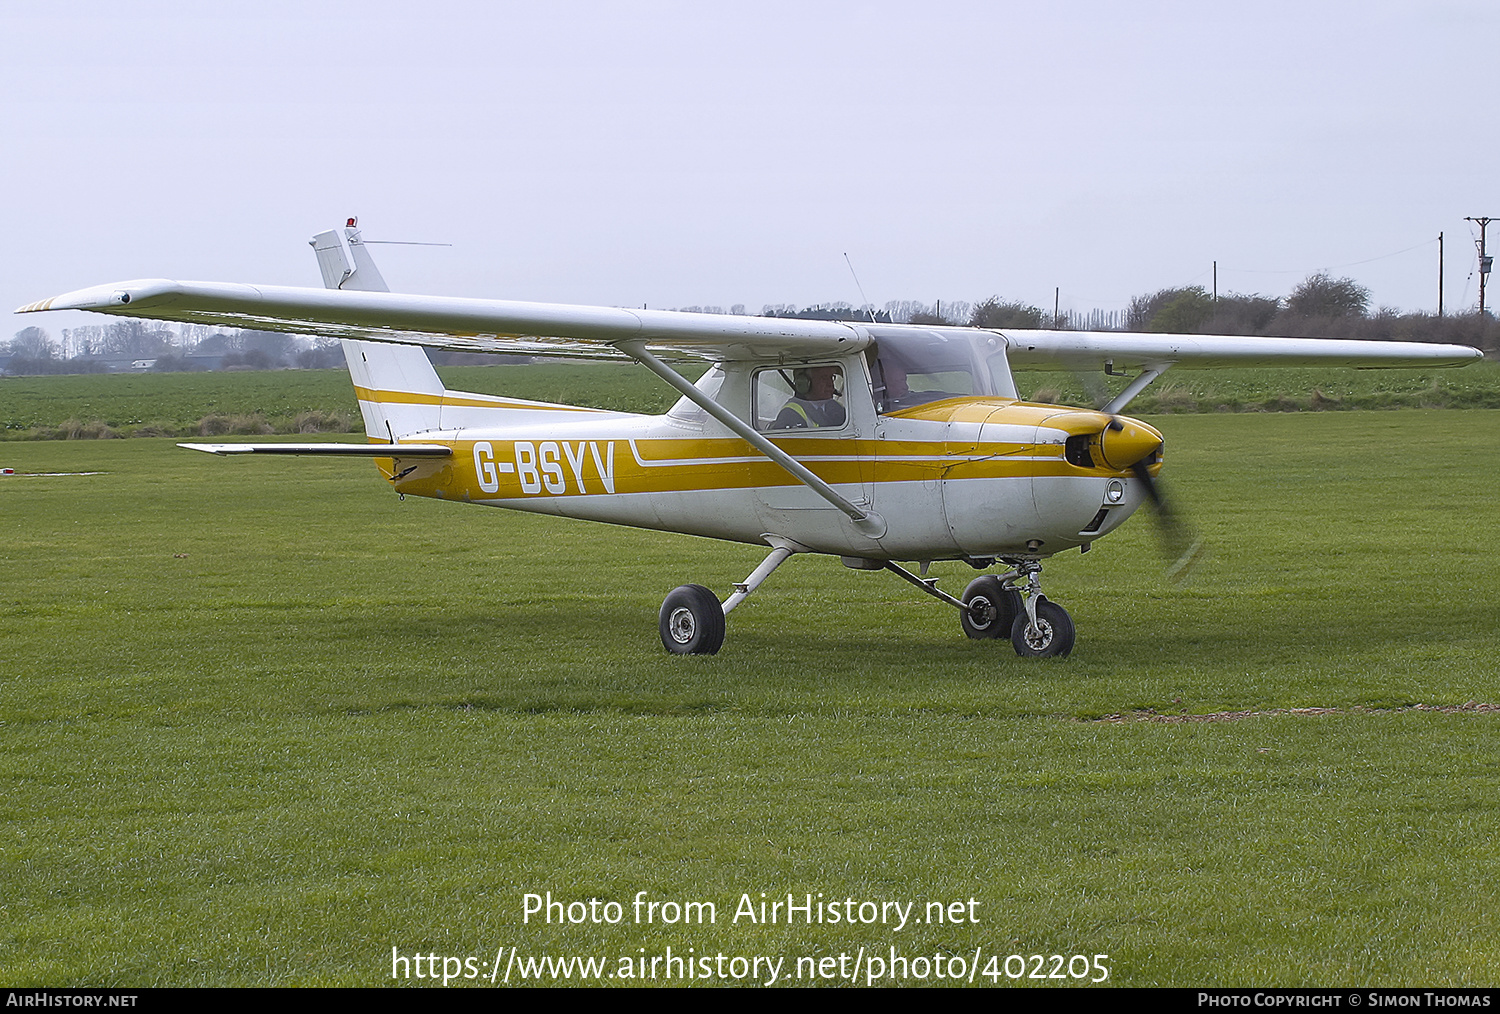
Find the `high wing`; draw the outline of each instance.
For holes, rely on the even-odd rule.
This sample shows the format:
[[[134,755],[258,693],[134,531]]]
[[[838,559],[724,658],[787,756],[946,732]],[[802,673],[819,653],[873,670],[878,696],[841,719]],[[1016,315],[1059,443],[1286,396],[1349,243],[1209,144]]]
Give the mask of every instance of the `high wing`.
[[[1008,360],[1013,368],[1036,370],[1111,366],[1115,372],[1172,365],[1178,368],[1213,368],[1252,365],[1279,366],[1339,365],[1365,368],[1462,366],[1484,357],[1479,349],[1459,345],[1400,341],[1165,334],[1115,332],[1005,330]]]
[[[129,281],[74,291],[22,307],[17,312],[75,309],[135,317],[434,347],[457,351],[633,358],[620,344],[637,343],[660,354],[719,360],[772,360],[805,359],[858,351],[892,328],[924,329],[924,325],[863,325],[858,323],[690,313],[359,291],[151,279]],[[1483,357],[1481,351],[1465,346],[1414,342],[1144,334],[1006,329],[993,332],[1005,338],[1010,365],[1020,369],[1085,368],[1159,371],[1169,367],[1205,368],[1236,365],[1461,366]]]
[[[624,341],[642,341],[655,352],[715,360],[802,358],[859,350],[870,342],[857,325],[833,322],[400,294],[396,293],[150,279],[123,282],[75,291],[22,307],[17,312],[75,309],[138,317],[350,339],[420,345],[456,351],[581,356],[591,358],[626,358],[615,346]]]

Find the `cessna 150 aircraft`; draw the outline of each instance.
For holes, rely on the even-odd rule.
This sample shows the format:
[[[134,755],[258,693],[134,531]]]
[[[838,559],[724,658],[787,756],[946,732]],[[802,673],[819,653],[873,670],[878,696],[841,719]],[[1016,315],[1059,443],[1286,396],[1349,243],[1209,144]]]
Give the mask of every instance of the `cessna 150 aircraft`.
[[[351,218],[344,229],[320,233],[313,241],[325,289],[143,279],[94,287],[28,305],[17,312],[69,309],[340,338],[365,422],[368,444],[183,444],[206,452],[368,456],[398,493],[580,518],[768,546],[770,554],[722,603],[707,587],[685,584],[668,594],[658,615],[661,641],[670,652],[712,654],[722,646],[726,618],[784,561],[796,553],[836,554],[849,568],[891,571],[957,610],[962,628],[971,638],[1009,637],[1021,656],[1066,656],[1075,642],[1071,618],[1040,592],[1042,561],[1068,549],[1087,550],[1149,500],[1162,508],[1155,478],[1162,467],[1163,439],[1153,427],[1118,413],[1166,369],[1239,365],[1462,366],[1482,356],[1465,346],[1399,342],[1008,330],[764,318],[390,294]],[[683,396],[665,416],[647,416],[449,391],[421,348],[625,359],[644,365]],[[1119,395],[1095,411],[1021,401],[1018,395],[1012,368],[1067,368],[1135,376]],[[924,577],[929,562],[954,559],[1003,572],[979,577],[957,598]],[[666,361],[687,357],[714,364],[695,384]],[[921,577],[895,561],[918,561]]]

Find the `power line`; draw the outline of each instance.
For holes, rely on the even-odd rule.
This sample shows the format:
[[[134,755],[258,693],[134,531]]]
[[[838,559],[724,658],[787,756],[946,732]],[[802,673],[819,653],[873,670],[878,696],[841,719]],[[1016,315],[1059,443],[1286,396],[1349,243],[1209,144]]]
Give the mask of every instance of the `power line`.
[[[1435,243],[1436,239],[1430,239],[1421,243],[1393,252],[1355,261],[1338,264],[1325,265],[1313,270],[1325,271],[1360,265],[1401,255]],[[1225,270],[1231,270],[1243,273],[1270,274],[1292,274],[1307,273],[1308,269],[1248,269],[1225,266]]]

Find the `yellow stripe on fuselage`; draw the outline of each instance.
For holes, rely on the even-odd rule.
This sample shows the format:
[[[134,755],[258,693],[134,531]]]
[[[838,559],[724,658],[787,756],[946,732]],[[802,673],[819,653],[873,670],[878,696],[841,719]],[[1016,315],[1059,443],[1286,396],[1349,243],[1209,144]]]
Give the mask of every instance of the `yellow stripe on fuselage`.
[[[455,448],[452,459],[390,460],[393,467],[381,469],[389,477],[406,474],[395,483],[403,494],[479,500],[522,499],[589,495],[723,491],[795,486],[798,481],[742,439],[598,439],[540,441],[536,440],[439,441]],[[776,442],[826,482],[837,485],[865,485],[902,482],[1122,474],[1104,470],[1079,468],[1064,461],[1059,444],[979,444],[951,454],[943,442],[783,439]]]
[[[609,413],[601,409],[524,401],[464,392],[446,392],[440,395],[427,393],[377,390],[356,385],[354,389],[358,400],[379,404],[391,404],[512,409],[517,410],[586,413]]]

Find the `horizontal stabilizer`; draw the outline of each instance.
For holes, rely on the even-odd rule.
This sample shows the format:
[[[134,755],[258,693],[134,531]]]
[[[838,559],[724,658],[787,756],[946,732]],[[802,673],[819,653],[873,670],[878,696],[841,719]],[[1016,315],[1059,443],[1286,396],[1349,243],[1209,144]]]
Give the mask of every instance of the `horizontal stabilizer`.
[[[441,444],[410,444],[274,443],[258,444],[248,443],[205,444],[193,443],[179,443],[180,447],[221,455],[250,453],[296,455],[362,457],[366,458],[445,457],[453,455],[452,448]]]

